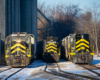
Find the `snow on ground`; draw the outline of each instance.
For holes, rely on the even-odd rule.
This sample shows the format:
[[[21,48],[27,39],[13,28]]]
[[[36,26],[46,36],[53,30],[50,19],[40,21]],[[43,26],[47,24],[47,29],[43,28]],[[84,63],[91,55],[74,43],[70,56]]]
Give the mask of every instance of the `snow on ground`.
[[[65,61],[67,62],[62,62],[58,63],[61,68],[61,69],[66,70],[83,70],[85,68],[80,67],[76,64],[75,64],[70,61]]]
[[[87,70],[84,70],[84,68],[80,67],[76,64],[75,64],[70,61],[66,62],[67,61],[58,63],[61,69],[62,70],[68,72],[78,74],[85,75],[88,76],[86,75],[91,76],[97,77],[97,75]],[[100,66],[100,57],[96,57],[96,55],[94,55],[93,62],[90,64],[98,65],[99,68]],[[100,70],[93,70],[95,71],[99,73],[100,73]],[[100,78],[99,76],[98,78]]]
[[[1,66],[0,64],[0,73],[1,71],[11,68],[8,66]]]
[[[13,68],[4,72],[1,72],[0,75],[0,80],[5,80],[5,78],[12,74],[21,69],[22,68]]]
[[[44,72],[43,71],[46,65],[46,63],[40,60],[35,60],[32,64],[22,70],[14,75],[7,80],[15,80],[13,79],[20,80],[26,80],[24,79],[29,80],[47,80],[51,79],[52,80],[57,80],[55,79],[60,80],[65,80],[67,79],[63,79],[63,78],[48,74]],[[76,64],[72,63],[71,61],[67,61],[63,59],[61,59],[58,64],[59,64],[59,65],[61,69],[62,70],[72,73],[84,75],[92,76],[97,77],[97,75],[89,71],[84,69],[84,68],[81,67]],[[90,64],[93,64],[97,66],[97,64],[99,68],[100,66],[100,57],[96,57],[96,56],[95,54],[93,62]],[[5,80],[1,78],[3,78],[7,76],[8,74],[9,73],[9,75],[15,71],[17,71],[13,69],[12,71],[8,72],[10,71],[8,71],[4,73],[2,71],[2,74],[0,73],[0,80]],[[0,71],[1,70],[7,69],[7,67],[0,67]],[[51,69],[57,69],[58,72],[58,68],[54,67],[56,68],[48,68],[47,70],[49,71]],[[95,71],[99,73],[100,73],[100,70],[93,70]],[[19,69],[18,67],[17,70]]]
[[[46,65],[46,63],[40,60],[35,60],[32,64],[27,67],[32,68],[44,66]]]
[[[67,80],[67,79],[60,77],[48,74],[44,72],[43,71],[46,65],[47,64],[40,60],[35,60],[35,62],[30,65],[26,68],[25,68],[11,77],[7,80],[15,80],[13,79],[22,80]],[[68,78],[68,80],[69,80],[69,79]]]
[[[26,79],[31,76],[32,72],[43,70],[44,70],[44,68],[46,64],[47,63],[42,62],[44,61],[39,60],[35,60],[32,64],[22,70],[14,75],[14,76],[11,77],[7,80],[19,79],[17,80],[22,80]]]
[[[86,75],[91,76],[97,76],[97,75],[87,70],[64,70],[64,71],[76,74],[83,75],[85,75],[88,76]],[[93,70],[95,71],[100,73],[100,70]]]
[[[100,55],[98,58],[95,54],[94,56],[93,61],[94,62],[90,63],[98,66],[98,64],[100,68]]]
[[[69,63],[65,62],[61,63],[63,62],[59,63],[59,65],[62,71],[68,72],[81,75],[85,75],[88,76],[86,75],[90,76],[94,76],[95,77],[96,76],[97,78],[97,75],[89,71],[84,69],[84,68],[78,66],[78,65],[71,62],[67,62]],[[100,70],[96,70],[94,71],[99,72]],[[99,78],[99,77],[98,76],[98,78]]]
[[[21,80],[22,80],[26,79],[31,76],[31,74],[33,71],[41,69],[41,67],[36,67],[38,68],[26,68],[17,73],[13,76],[8,79],[9,80],[18,78],[16,79]]]
[[[100,77],[97,75],[87,70],[65,70],[67,71],[63,70],[66,72],[68,72],[76,74],[88,76],[100,79]],[[93,70],[95,71],[100,73],[100,70]]]

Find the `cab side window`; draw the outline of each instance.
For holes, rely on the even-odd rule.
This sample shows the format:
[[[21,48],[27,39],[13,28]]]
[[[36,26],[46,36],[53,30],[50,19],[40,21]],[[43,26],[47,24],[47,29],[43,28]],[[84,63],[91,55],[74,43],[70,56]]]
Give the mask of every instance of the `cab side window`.
[[[71,46],[74,47],[74,38],[71,38]]]
[[[10,43],[11,42],[11,38],[10,37],[7,39],[7,43]]]
[[[26,41],[28,43],[30,43],[30,37],[28,37]]]

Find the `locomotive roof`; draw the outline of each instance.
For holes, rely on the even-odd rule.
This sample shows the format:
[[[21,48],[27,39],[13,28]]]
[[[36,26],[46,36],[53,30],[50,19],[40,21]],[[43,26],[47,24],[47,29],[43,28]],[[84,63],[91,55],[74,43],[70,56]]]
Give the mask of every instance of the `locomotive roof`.
[[[13,33],[6,37],[7,40],[8,37],[12,37],[23,36],[29,36],[34,38],[36,37],[32,34],[27,34],[27,32],[13,32]]]
[[[27,32],[14,32],[11,34],[19,34],[17,33],[22,34],[27,34]]]
[[[75,37],[74,36],[79,34],[84,35],[89,35],[89,34],[77,33],[73,34],[70,34],[62,39],[62,41],[67,38],[71,37]]]
[[[48,41],[52,39],[53,40],[57,41],[59,39],[56,37],[50,36],[49,38],[48,36],[46,40]]]
[[[14,32],[8,36],[12,36],[16,34],[16,36],[28,36],[29,35],[31,37],[36,37],[32,34],[27,34],[27,32]]]

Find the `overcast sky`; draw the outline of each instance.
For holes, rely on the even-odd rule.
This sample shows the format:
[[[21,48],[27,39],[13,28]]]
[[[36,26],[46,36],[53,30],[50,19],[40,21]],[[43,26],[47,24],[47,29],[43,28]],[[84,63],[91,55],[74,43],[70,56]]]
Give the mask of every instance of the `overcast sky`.
[[[81,9],[84,9],[84,6],[90,6],[94,1],[96,4],[100,4],[100,0],[38,0],[38,3],[41,3],[45,2],[46,7],[48,5],[53,6],[58,4],[61,3],[70,4],[68,3],[74,4],[78,4]]]

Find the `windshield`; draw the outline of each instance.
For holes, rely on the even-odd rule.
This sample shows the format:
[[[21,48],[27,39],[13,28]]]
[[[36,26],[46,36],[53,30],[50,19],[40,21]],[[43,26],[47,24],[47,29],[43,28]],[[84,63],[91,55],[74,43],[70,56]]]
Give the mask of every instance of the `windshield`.
[[[20,37],[12,37],[12,41],[19,41],[17,40],[25,41],[26,37],[22,37],[24,36]]]
[[[26,37],[20,37],[18,38],[22,41],[25,41]]]

